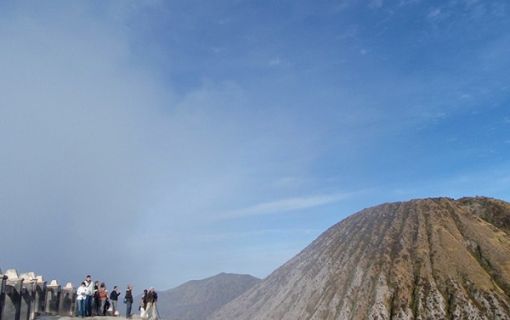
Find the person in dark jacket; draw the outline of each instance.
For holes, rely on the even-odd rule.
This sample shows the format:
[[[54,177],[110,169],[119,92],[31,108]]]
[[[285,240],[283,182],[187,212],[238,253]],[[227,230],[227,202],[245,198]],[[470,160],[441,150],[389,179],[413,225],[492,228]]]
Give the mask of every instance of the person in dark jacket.
[[[99,285],[100,287],[99,281],[95,281],[94,284],[94,292],[93,296],[94,308],[94,314],[92,314],[98,316],[102,313],[100,312],[101,306],[99,294]]]
[[[143,308],[146,312],[147,308],[147,300],[148,290],[146,289],[144,289],[144,293],[142,297],[141,304],[141,308]]]
[[[115,316],[117,315],[117,310],[118,298],[121,294],[119,291],[117,286],[114,286],[114,287],[111,293],[110,294],[110,300],[112,307],[112,315]]]
[[[132,290],[132,286],[130,285],[128,285],[126,291],[124,301],[126,304],[126,318],[128,318],[128,319],[132,317],[131,311],[132,309],[133,299]]]

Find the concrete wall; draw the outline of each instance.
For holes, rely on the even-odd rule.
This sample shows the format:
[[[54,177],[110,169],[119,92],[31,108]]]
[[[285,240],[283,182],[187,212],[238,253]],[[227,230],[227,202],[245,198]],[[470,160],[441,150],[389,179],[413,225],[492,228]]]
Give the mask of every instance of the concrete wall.
[[[0,271],[0,320],[33,320],[39,315],[65,315],[70,316],[74,315],[76,296],[76,289],[69,283],[63,288],[54,280],[47,284],[41,276],[36,276],[35,273],[27,273],[19,275],[16,270],[12,269],[4,272]]]

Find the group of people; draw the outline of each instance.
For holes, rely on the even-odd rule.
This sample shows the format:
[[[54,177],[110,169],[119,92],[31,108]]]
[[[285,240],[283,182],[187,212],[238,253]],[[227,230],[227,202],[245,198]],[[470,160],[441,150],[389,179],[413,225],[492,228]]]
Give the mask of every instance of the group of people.
[[[141,301],[140,309],[141,313],[141,317],[145,319],[155,320],[159,318],[159,314],[157,308],[157,304],[158,296],[156,291],[151,287],[149,290],[145,289]]]
[[[110,313],[115,316],[119,316],[118,305],[118,301],[121,294],[117,286],[114,286],[110,294],[104,282],[100,282],[98,281],[92,282],[92,277],[88,274],[77,290],[77,314],[82,317],[100,316],[104,316]],[[133,295],[132,290],[132,286],[128,285],[125,293],[123,302],[126,304],[126,317],[131,319],[132,313]],[[156,302],[157,300],[157,293],[156,295]]]

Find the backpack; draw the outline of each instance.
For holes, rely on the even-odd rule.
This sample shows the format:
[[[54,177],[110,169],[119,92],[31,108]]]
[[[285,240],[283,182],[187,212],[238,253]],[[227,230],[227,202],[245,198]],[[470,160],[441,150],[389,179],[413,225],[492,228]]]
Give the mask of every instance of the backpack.
[[[99,298],[101,299],[105,299],[107,298],[107,294],[105,289],[100,289],[98,290],[99,294]]]

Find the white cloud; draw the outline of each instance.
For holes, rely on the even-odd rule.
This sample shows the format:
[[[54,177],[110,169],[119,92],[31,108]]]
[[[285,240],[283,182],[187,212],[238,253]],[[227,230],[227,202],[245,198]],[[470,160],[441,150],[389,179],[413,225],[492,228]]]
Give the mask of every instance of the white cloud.
[[[198,242],[205,243],[209,243],[213,241],[220,242],[227,240],[229,241],[243,239],[248,238],[252,238],[256,239],[261,237],[272,236],[279,236],[286,235],[284,236],[294,235],[298,236],[301,235],[306,235],[306,236],[318,234],[324,231],[320,229],[313,229],[309,228],[305,229],[300,228],[298,229],[281,229],[276,228],[272,229],[265,229],[251,230],[247,231],[245,230],[237,232],[208,233],[206,234],[196,234],[194,240]]]
[[[306,143],[301,143],[298,150],[288,143],[291,137],[299,137],[299,133],[282,118],[267,119],[267,114],[254,111],[242,88],[234,83],[207,83],[178,95],[174,93],[172,86],[161,81],[139,65],[131,47],[130,31],[118,20],[92,16],[83,1],[74,8],[62,7],[62,11],[31,14],[32,10],[19,10],[0,22],[0,179],[0,214],[3,220],[8,214],[11,223],[24,226],[25,234],[42,235],[37,240],[40,246],[51,248],[37,271],[51,277],[79,280],[85,271],[122,283],[131,276],[121,271],[103,270],[93,261],[101,260],[106,265],[121,263],[140,270],[152,238],[139,236],[157,231],[190,230],[213,208],[235,205],[244,195],[257,193],[261,180],[273,181],[273,172],[292,175],[303,169],[297,159],[292,164],[280,160],[286,157],[299,159],[301,153],[308,154]],[[18,265],[34,268],[35,258],[25,254],[33,245],[34,237],[22,237],[19,241],[2,252],[1,268],[11,266],[13,260]],[[113,250],[104,250],[104,244],[113,236],[124,243],[136,243],[142,248],[120,245]],[[0,233],[3,242],[18,235],[19,229],[7,228]],[[162,245],[175,251],[188,250],[177,239]],[[89,252],[91,247],[96,259],[71,252]],[[165,266],[169,261],[165,255],[158,262]],[[131,10],[112,9],[122,15]],[[258,173],[249,178],[248,169]],[[144,279],[130,279],[137,284]]]
[[[325,205],[342,201],[348,199],[358,193],[356,192],[341,192],[343,193],[323,194],[298,197],[286,198],[273,201],[260,203],[252,206],[232,211],[219,216],[220,219],[231,219],[263,215],[278,214],[301,210]]]
[[[440,16],[442,12],[442,9],[440,8],[433,8],[428,12],[427,17],[432,19],[436,18]]]
[[[291,176],[285,176],[287,177],[282,177],[275,180],[272,184],[275,188],[282,189],[296,189],[302,186],[306,183],[306,179],[302,178],[303,177]]]
[[[369,3],[369,7],[373,9],[378,9],[382,7],[383,5],[383,0],[371,0]]]
[[[269,65],[272,66],[277,66],[281,64],[282,62],[282,60],[278,57],[276,57],[274,58],[269,61]]]
[[[358,36],[359,32],[359,29],[358,25],[351,25],[347,27],[346,27],[343,31],[334,38],[337,40],[345,40],[354,39]]]
[[[413,5],[421,2],[421,0],[402,0],[399,2],[399,6],[402,6]]]

